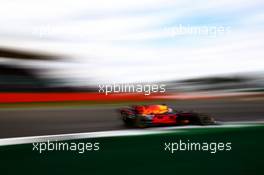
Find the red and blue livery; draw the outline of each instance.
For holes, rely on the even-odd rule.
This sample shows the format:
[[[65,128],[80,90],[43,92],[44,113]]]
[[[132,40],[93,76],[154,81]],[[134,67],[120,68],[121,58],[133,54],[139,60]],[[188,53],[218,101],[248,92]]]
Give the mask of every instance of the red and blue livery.
[[[137,105],[125,108],[120,109],[120,111],[122,119],[126,125],[138,127],[142,128],[150,126],[154,126],[175,125],[208,125],[215,124],[215,121],[213,117],[207,114],[205,114],[194,112],[190,112],[178,111],[173,109],[166,105],[162,104],[163,105]]]

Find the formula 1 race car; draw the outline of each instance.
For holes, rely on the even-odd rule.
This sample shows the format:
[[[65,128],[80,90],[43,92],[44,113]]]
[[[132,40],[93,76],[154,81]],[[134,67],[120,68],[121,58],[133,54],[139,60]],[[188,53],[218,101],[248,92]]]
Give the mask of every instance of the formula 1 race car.
[[[126,108],[124,108],[119,111],[121,114],[122,119],[126,125],[138,127],[142,128],[150,126],[172,125],[210,125],[215,124],[215,121],[213,117],[209,115],[193,112],[188,112],[178,111],[171,108],[166,105],[162,104],[164,105],[138,105]]]

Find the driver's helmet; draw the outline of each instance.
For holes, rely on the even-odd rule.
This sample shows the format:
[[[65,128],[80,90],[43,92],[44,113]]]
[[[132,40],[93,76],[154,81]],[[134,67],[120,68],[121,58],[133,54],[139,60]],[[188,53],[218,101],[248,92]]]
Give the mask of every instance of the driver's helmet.
[[[139,113],[146,114],[146,115],[153,114],[162,114],[168,112],[168,108],[169,109],[166,105],[147,105],[143,106],[139,106],[137,109],[138,112],[139,110]]]

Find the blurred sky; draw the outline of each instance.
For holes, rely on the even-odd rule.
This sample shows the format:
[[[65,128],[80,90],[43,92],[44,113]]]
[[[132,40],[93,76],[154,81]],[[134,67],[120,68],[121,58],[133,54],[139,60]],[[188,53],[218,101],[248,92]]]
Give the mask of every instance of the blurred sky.
[[[221,0],[217,1],[207,0],[196,1],[192,0],[177,1],[157,0],[135,0],[131,1],[117,0],[98,0],[94,1],[72,0],[61,1],[57,0],[1,0],[0,13],[0,47],[6,47],[48,52],[69,55],[68,59],[57,61],[24,61],[12,60],[11,63],[35,67],[51,69],[50,76],[66,78],[70,82],[81,84],[98,83],[107,83],[144,82],[149,81],[172,80],[231,73],[257,71],[264,71],[264,49],[263,45],[264,33],[264,0]],[[222,28],[220,32],[199,33],[195,32],[179,32],[180,27],[191,29]],[[1,63],[11,61],[4,59],[0,59]]]

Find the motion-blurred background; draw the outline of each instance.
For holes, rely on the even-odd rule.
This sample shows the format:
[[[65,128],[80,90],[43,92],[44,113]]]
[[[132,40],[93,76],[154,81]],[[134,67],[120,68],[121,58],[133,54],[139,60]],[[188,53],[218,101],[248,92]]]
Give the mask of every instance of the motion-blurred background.
[[[196,109],[200,111],[212,113],[220,120],[262,120],[263,113],[264,71],[263,32],[264,22],[263,1],[259,0],[214,1],[204,0],[200,1],[188,0],[184,1],[138,0],[131,1],[111,0],[86,1],[76,0],[57,1],[51,0],[41,1],[35,0],[15,1],[1,0],[0,15],[0,123],[2,137],[26,135],[46,134],[115,129],[123,128],[112,109],[104,108],[97,103],[104,98],[97,96],[98,84],[119,83],[161,83],[166,84],[166,94],[156,99],[184,109]],[[61,106],[66,107],[65,101],[89,102],[84,106],[72,109],[61,109],[51,110],[59,101]],[[33,109],[35,102],[40,106],[49,106],[44,111],[24,110],[24,102],[30,103],[29,108]],[[88,107],[96,101],[97,107]],[[126,96],[126,104],[131,102]],[[105,118],[105,113],[112,117]]]

